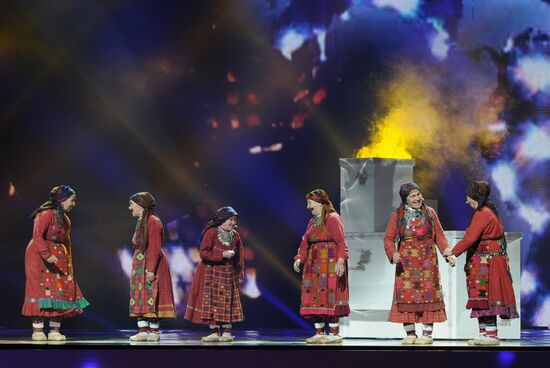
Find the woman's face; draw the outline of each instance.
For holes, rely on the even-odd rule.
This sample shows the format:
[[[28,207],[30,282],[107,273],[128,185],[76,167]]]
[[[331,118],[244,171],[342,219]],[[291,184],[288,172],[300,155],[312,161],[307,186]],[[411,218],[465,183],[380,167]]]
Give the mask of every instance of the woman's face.
[[[421,192],[417,189],[413,189],[409,194],[406,200],[408,205],[413,209],[417,209],[421,208],[423,202],[423,198]]]
[[[317,216],[321,215],[322,213],[322,204],[318,202],[308,199],[307,202],[307,209],[311,211],[312,215]]]
[[[68,198],[60,202],[60,203],[62,207],[65,212],[70,212],[72,209],[76,204],[76,194],[73,194]]]
[[[237,218],[238,217],[234,216],[228,219],[219,226],[225,231],[232,231],[236,226],[237,222]]]
[[[476,210],[478,207],[479,203],[470,197],[468,196],[466,196],[466,202],[472,209]]]
[[[134,201],[130,200],[129,203],[129,208],[128,208],[132,216],[135,217],[141,218],[143,214],[144,209],[136,203]]]

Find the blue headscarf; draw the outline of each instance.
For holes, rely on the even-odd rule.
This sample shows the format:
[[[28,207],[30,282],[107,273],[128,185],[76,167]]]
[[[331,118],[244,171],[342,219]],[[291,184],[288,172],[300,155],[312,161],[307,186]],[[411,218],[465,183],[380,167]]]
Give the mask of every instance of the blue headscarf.
[[[55,209],[55,217],[56,221],[60,225],[65,227],[64,210],[60,203],[69,198],[77,193],[69,186],[65,185],[55,186],[50,192],[50,195],[48,200],[32,213],[31,218],[32,219],[39,213],[46,210],[51,209]]]
[[[238,212],[230,206],[224,206],[226,207],[219,208],[216,212],[212,219],[206,224],[201,234],[201,239],[205,232],[209,229],[213,227],[217,227],[219,226],[229,219],[233,217],[238,216]]]

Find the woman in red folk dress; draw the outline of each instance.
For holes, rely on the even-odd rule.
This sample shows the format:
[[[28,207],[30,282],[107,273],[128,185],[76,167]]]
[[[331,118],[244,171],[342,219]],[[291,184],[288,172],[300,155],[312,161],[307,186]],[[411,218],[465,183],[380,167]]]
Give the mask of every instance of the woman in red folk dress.
[[[441,288],[436,247],[443,255],[446,249],[450,249],[437,215],[434,210],[423,203],[423,198],[418,185],[414,182],[409,182],[402,185],[399,192],[402,202],[389,220],[384,238],[384,245],[386,254],[390,262],[396,264],[396,269],[393,300],[389,316],[389,322],[402,323],[407,336],[402,340],[402,344],[433,344],[432,338],[433,324],[446,321],[445,306]],[[423,323],[423,332],[420,338],[416,336],[415,323]],[[456,258],[450,256],[445,259],[451,266],[455,265]]]
[[[171,276],[168,261],[162,246],[164,238],[162,222],[154,211],[156,203],[154,198],[149,192],[140,192],[130,196],[129,209],[132,215],[138,218],[135,232],[132,241],[135,250],[133,258],[130,282],[130,317],[137,317],[138,333],[130,337],[130,341],[159,341],[160,337],[159,330],[159,318],[176,318]]]
[[[336,212],[326,192],[321,189],[316,189],[306,195],[307,209],[311,211],[313,217],[309,222],[296,256],[293,267],[296,272],[300,272],[300,265],[304,265],[303,269],[300,314],[305,317],[313,320],[316,332],[314,336],[306,339],[307,344],[341,343],[343,338],[339,335],[339,318],[350,315],[347,273],[348,249],[345,237],[342,219]],[[325,331],[325,322],[327,318],[329,323],[329,335]]]
[[[185,319],[198,324],[206,324],[210,326],[211,334],[202,338],[202,342],[233,342],[232,329],[232,323],[244,321],[240,295],[240,284],[243,280],[244,275],[243,244],[236,228],[238,214],[232,207],[226,206],[217,210],[212,220],[207,223],[201,235],[200,254],[201,260],[196,269],[185,315]]]
[[[467,288],[469,297],[466,308],[471,309],[471,318],[478,318],[480,332],[479,337],[468,341],[469,345],[499,345],[496,316],[506,319],[518,318],[507,252],[507,245],[502,223],[496,209],[489,199],[490,191],[490,184],[485,181],[474,181],[467,188],[466,203],[472,207],[474,211],[464,237],[453,249],[446,252],[447,255],[459,256],[466,251],[467,257],[465,268]]]
[[[75,206],[76,194],[69,186],[62,185],[53,188],[50,193],[50,198],[32,214],[34,221],[33,236],[25,251],[25,270],[26,280],[25,299],[22,310],[22,315],[31,317],[33,329],[32,340],[39,341],[63,341],[67,338],[60,333],[61,319],[81,314],[83,309],[89,305],[88,301],[83,297],[75,278],[73,269],[70,232],[71,224],[67,214]],[[50,331],[46,337],[43,331],[45,318],[49,318]]]

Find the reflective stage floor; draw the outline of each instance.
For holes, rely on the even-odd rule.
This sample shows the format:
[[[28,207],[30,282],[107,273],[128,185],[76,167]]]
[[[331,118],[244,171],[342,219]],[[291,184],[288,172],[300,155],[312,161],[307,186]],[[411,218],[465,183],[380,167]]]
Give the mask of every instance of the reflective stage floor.
[[[494,347],[474,347],[468,346],[465,340],[445,340],[435,339],[433,345],[427,346],[418,345],[410,346],[401,345],[399,339],[379,339],[345,338],[341,344],[311,345],[306,345],[304,341],[312,332],[301,330],[290,330],[234,331],[235,341],[230,343],[201,343],[201,337],[207,334],[207,331],[162,330],[160,342],[132,342],[128,339],[136,330],[95,330],[91,331],[75,330],[64,330],[63,333],[67,335],[67,342],[39,342],[30,340],[30,330],[0,330],[0,349],[13,348],[37,348],[44,345],[54,345],[58,347],[77,348],[139,347],[148,348],[212,348],[216,349],[225,348],[241,349],[254,348],[314,348],[375,350],[380,349],[400,350],[405,349],[432,349],[455,350],[489,349],[512,350],[528,350],[550,349],[550,330],[523,330],[521,340],[501,340],[500,346]]]
[[[68,340],[64,342],[31,342],[29,331],[0,329],[0,362],[13,364],[0,366],[21,367],[40,361],[39,367],[60,367],[60,361],[66,367],[98,368],[109,367],[151,367],[158,368],[162,365],[173,365],[185,367],[214,367],[229,366],[252,367],[336,367],[344,365],[359,365],[367,367],[397,367],[406,363],[405,367],[440,365],[451,367],[470,368],[476,366],[522,367],[550,357],[550,330],[523,330],[521,340],[502,340],[500,346],[468,346],[465,340],[435,340],[432,346],[403,346],[398,339],[346,339],[340,344],[328,345],[306,345],[304,341],[311,331],[291,330],[234,331],[235,341],[231,343],[201,343],[205,331],[164,330],[160,342],[131,342],[127,339],[135,330],[99,331],[65,330]]]

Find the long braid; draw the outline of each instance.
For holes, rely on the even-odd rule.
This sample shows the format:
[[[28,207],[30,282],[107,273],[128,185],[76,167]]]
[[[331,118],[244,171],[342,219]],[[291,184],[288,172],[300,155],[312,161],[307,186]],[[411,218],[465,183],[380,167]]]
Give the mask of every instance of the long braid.
[[[149,210],[144,208],[140,224],[140,244],[139,249],[143,252],[147,249],[148,243],[148,219],[150,214]]]

